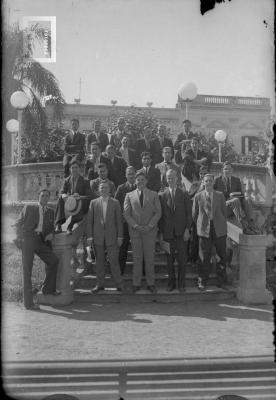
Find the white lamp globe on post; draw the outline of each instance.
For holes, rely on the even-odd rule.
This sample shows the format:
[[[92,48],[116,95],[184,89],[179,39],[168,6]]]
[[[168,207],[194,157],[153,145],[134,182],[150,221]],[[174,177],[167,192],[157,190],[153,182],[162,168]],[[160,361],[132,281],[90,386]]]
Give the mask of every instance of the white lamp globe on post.
[[[223,142],[225,142],[227,135],[227,133],[223,130],[217,130],[215,133],[215,138],[218,143],[219,147],[219,162],[222,162],[221,158],[221,154],[222,146]]]
[[[10,100],[11,104],[18,112],[18,125],[19,123],[18,130],[18,155],[17,162],[19,165],[22,161],[21,154],[21,146],[22,126],[22,116],[23,110],[27,107],[29,103],[29,99],[27,95],[22,91],[15,91],[11,96]]]
[[[197,88],[195,84],[191,82],[181,86],[178,93],[179,98],[185,102],[186,110],[186,119],[189,119],[188,110],[188,103],[193,101],[196,98],[197,94]]]
[[[19,124],[18,120],[12,119],[6,123],[6,128],[11,134],[11,165],[15,164],[14,163],[14,144],[15,134],[18,133],[19,129]]]

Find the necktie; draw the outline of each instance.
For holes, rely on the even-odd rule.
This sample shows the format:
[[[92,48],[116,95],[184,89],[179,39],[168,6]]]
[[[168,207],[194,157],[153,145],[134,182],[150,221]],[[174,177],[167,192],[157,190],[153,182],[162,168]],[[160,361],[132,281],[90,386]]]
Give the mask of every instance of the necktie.
[[[141,191],[139,198],[141,207],[143,207],[143,191]]]

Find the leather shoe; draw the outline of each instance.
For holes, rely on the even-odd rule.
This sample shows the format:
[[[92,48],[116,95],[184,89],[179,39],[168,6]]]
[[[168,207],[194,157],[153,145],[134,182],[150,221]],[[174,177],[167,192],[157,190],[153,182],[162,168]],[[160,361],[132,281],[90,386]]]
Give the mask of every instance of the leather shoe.
[[[40,306],[37,304],[33,304],[29,306],[24,307],[26,308],[24,309],[30,310],[37,311],[35,310],[40,310]]]
[[[167,290],[169,292],[173,291],[176,287],[173,285],[168,285]]]
[[[141,289],[140,286],[133,286],[133,292],[135,293]]]
[[[153,286],[148,286],[148,290],[152,293],[155,294],[157,292],[156,287],[152,285]]]
[[[104,287],[96,286],[90,291],[93,293],[98,293],[99,291],[103,291],[104,289]]]

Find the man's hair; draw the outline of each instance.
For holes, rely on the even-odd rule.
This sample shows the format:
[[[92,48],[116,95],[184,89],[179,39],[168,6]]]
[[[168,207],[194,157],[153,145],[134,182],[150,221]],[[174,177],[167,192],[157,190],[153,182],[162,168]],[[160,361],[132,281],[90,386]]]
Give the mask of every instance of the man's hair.
[[[41,189],[40,189],[38,193],[39,193],[39,195],[43,192],[47,192],[50,198],[51,193],[50,192],[47,188],[43,188]]]
[[[79,125],[79,119],[75,118],[72,118],[71,121],[72,122],[76,121]]]
[[[76,160],[72,160],[70,163],[70,167],[72,167],[74,165],[78,165],[79,169],[80,167],[80,163]]]
[[[104,168],[108,169],[108,167],[106,163],[104,162],[102,162],[98,164],[98,170],[100,168]]]
[[[210,173],[208,173],[204,175],[204,178],[208,176],[211,176],[214,181],[214,175]]]
[[[162,148],[162,152],[165,150],[169,149],[172,155],[172,151],[171,147],[167,146],[166,146]]]
[[[123,117],[119,117],[117,121],[117,123],[120,121],[124,121],[125,123],[125,118]]]
[[[115,146],[111,144],[109,144],[106,146],[106,150],[109,149],[113,149],[115,152]]]
[[[177,176],[177,171],[174,169],[170,168],[166,171],[166,175],[169,175],[167,174],[172,173],[176,176]]]
[[[146,156],[152,158],[151,155],[151,153],[149,152],[142,152],[141,155],[141,159]]]
[[[96,141],[92,142],[90,146],[95,145],[97,145],[100,149],[100,143]]]
[[[135,178],[139,178],[137,177],[142,176],[147,179],[145,173],[141,170],[137,172],[135,176]]]
[[[135,168],[132,166],[128,166],[126,169],[125,173],[127,173],[127,171],[131,170],[135,172]]]
[[[232,165],[230,161],[225,161],[222,166],[223,169],[225,166],[229,166],[232,167]]]
[[[191,121],[187,119],[182,122],[183,124],[186,123],[190,123],[191,125]]]
[[[99,123],[101,124],[101,121],[100,120],[96,120],[95,119],[94,124]]]
[[[145,125],[147,126],[144,126],[143,131],[150,130],[154,129],[149,125]]]

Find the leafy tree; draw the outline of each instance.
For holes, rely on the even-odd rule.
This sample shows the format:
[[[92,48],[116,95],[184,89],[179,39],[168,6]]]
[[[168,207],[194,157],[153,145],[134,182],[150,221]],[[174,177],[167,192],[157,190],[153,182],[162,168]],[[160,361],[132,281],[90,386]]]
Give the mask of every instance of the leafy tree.
[[[17,118],[16,112],[10,104],[10,97],[13,92],[19,90],[24,91],[30,99],[30,103],[23,113],[23,118],[22,157],[28,156],[28,153],[32,152],[37,155],[44,151],[48,152],[49,146],[47,120],[45,110],[44,97],[49,97],[54,105],[54,116],[57,120],[61,120],[62,110],[65,101],[56,79],[53,74],[32,58],[35,40],[43,40],[43,32],[37,25],[33,25],[30,29],[21,30],[18,25],[13,25],[12,27],[6,26],[3,32],[3,77],[4,75],[2,96],[3,106],[3,113],[5,122],[11,118]],[[10,142],[9,135],[6,134],[6,142]]]

